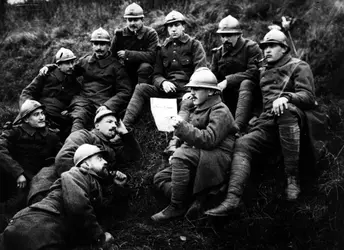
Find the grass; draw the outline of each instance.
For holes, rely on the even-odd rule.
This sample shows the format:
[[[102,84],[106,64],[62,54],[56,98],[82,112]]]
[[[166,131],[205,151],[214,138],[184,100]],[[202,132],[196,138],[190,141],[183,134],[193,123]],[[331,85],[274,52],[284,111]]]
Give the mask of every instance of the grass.
[[[245,37],[260,41],[267,31],[267,26],[273,22],[278,22],[283,14],[295,17],[295,24],[291,34],[300,55],[311,65],[316,81],[317,94],[323,104],[331,122],[331,127],[324,140],[324,156],[317,164],[317,175],[304,185],[303,193],[297,202],[288,202],[283,198],[285,180],[282,167],[275,161],[267,162],[257,161],[244,196],[244,205],[238,214],[222,219],[203,217],[195,221],[189,221],[182,218],[163,224],[153,224],[149,219],[151,215],[161,210],[167,205],[167,201],[156,194],[152,186],[153,175],[162,167],[164,162],[161,153],[167,144],[169,135],[157,131],[151,117],[147,112],[136,128],[135,135],[144,149],[144,156],[141,161],[122,166],[123,172],[128,173],[130,177],[130,196],[127,206],[125,201],[120,202],[117,210],[105,218],[103,222],[114,236],[118,249],[343,249],[344,243],[342,239],[344,215],[343,189],[344,185],[343,150],[344,103],[342,99],[344,89],[341,85],[343,78],[343,53],[344,33],[342,22],[344,18],[343,2],[336,0],[322,0],[318,1],[306,0],[273,0],[263,1],[235,0],[231,1],[215,0],[170,1],[159,9],[149,11],[145,10],[145,23],[156,28],[162,41],[166,35],[163,28],[164,15],[173,9],[181,11],[188,19],[187,32],[201,40],[210,59],[210,49],[220,45],[216,32],[218,22],[227,15],[231,14],[241,19]],[[114,35],[115,28],[124,26],[122,14],[129,2],[121,1],[100,0],[96,1],[52,1],[51,5],[26,15],[22,9],[8,8],[6,19],[9,29],[0,36],[0,124],[14,119],[18,111],[17,102],[19,93],[36,75],[41,66],[50,62],[59,48],[63,46],[73,50],[78,57],[90,52],[89,34],[100,25]],[[79,249],[97,249],[87,247]]]

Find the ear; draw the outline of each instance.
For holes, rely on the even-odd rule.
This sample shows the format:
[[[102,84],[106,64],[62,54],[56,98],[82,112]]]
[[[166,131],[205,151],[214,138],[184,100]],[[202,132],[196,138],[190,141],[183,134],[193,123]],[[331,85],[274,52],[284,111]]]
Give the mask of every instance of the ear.
[[[98,129],[99,127],[99,123],[98,121],[95,125],[95,128]]]
[[[26,123],[28,123],[28,118],[27,117],[22,120]]]
[[[212,89],[208,89],[208,96],[213,96],[215,92],[216,91]]]

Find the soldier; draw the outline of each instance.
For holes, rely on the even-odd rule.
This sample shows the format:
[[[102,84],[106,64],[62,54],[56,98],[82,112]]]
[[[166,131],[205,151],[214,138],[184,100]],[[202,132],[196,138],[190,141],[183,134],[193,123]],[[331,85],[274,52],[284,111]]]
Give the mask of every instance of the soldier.
[[[27,100],[29,99],[38,101],[45,106],[45,112],[47,120],[50,124],[50,127],[55,127],[60,130],[59,134],[63,142],[68,135],[69,135],[72,122],[71,118],[69,114],[70,110],[68,110],[72,99],[75,95],[79,93],[81,85],[73,74],[73,65],[76,58],[73,52],[68,49],[62,48],[56,53],[55,60],[57,67],[46,75],[40,74],[34,78],[34,79],[28,86],[24,88],[20,96],[19,107]]]
[[[82,76],[83,78],[80,94],[74,97],[71,104],[71,114],[73,121],[71,132],[85,128],[91,128],[91,119],[97,111],[104,109],[110,109],[119,115],[126,107],[130,99],[132,92],[132,87],[128,76],[124,68],[115,57],[112,56],[110,49],[110,38],[109,34],[106,30],[99,28],[92,33],[91,38],[93,53],[84,56],[79,59],[74,66],[73,73],[77,76]],[[55,67],[53,64],[48,67],[44,67],[40,72],[43,74]]]
[[[83,144],[75,151],[74,158],[74,166],[68,171],[64,173],[52,186],[50,192],[46,198],[18,212],[13,218],[3,233],[0,237],[0,248],[6,250],[23,250],[28,249],[32,250],[47,249],[71,249],[78,245],[92,244],[98,249],[102,249],[109,246],[114,240],[113,236],[102,228],[97,219],[102,208],[112,202],[111,192],[105,193],[105,190],[114,189],[118,185],[123,186],[126,181],[126,175],[119,171],[111,172],[105,158],[105,151],[93,145],[87,144]]]
[[[145,103],[147,103],[151,97],[170,98],[177,98],[180,102],[180,110],[179,115],[184,118],[188,117],[189,111],[189,107],[193,103],[188,99],[181,100],[187,91],[186,85],[189,81],[190,77],[197,68],[206,66],[206,55],[202,45],[199,41],[191,37],[184,32],[185,28],[185,19],[184,15],[177,11],[172,11],[166,16],[164,25],[167,29],[169,36],[162,45],[160,50],[158,50],[156,60],[153,76],[153,86],[148,84],[140,84],[136,86],[134,93],[127,108],[123,121],[127,127],[132,128],[142,112]],[[175,138],[170,146],[175,148],[177,138]],[[168,152],[170,147],[166,148]]]
[[[223,92],[224,103],[228,106],[235,118],[235,121],[241,133],[245,132],[247,126],[250,118],[252,117],[252,105],[254,97],[253,92],[259,90],[258,85],[259,72],[257,64],[257,61],[262,58],[262,53],[257,43],[251,40],[242,37],[242,31],[238,20],[230,15],[220,21],[217,33],[221,35],[222,44],[220,47],[213,49],[212,64],[211,68],[216,77],[220,81],[218,85]]]
[[[55,160],[55,164],[53,168],[43,168],[32,181],[32,187],[28,199],[28,203],[31,204],[39,200],[46,195],[49,188],[56,179],[61,176],[62,173],[69,170],[73,165],[73,157],[75,152],[78,147],[85,143],[95,145],[107,152],[107,157],[109,169],[113,169],[118,168],[118,163],[133,160],[138,160],[141,156],[142,152],[138,143],[135,139],[132,132],[128,132],[122,121],[117,119],[115,113],[109,110],[105,109],[98,112],[94,119],[94,129],[90,131],[84,129],[73,132],[69,135],[60,151],[58,153]],[[117,134],[121,137],[123,145],[114,145],[111,141]]]
[[[220,93],[220,89],[217,85],[217,79],[209,69],[204,67],[197,69],[186,86],[191,88],[191,97],[194,105],[189,121],[185,121],[181,116],[174,117],[173,124],[175,128],[175,133],[183,142],[181,146],[176,149],[171,158],[169,167],[156,174],[154,178],[154,184],[171,200],[170,205],[160,212],[150,217],[154,222],[163,221],[184,215],[187,210],[187,205],[192,197],[195,198],[195,196],[204,197],[210,189],[220,186],[226,179],[226,173],[230,163],[235,139],[236,130],[234,120],[228,108],[221,100]],[[203,198],[195,201],[193,205],[189,208],[188,215],[199,213],[202,208],[205,199]]]
[[[284,160],[285,171],[287,179],[286,196],[287,200],[294,200],[298,198],[300,192],[299,177],[300,137],[302,129],[309,129],[302,125],[312,126],[312,111],[316,107],[315,94],[315,90],[312,72],[309,66],[306,62],[292,57],[289,53],[290,49],[287,43],[287,39],[283,32],[274,29],[266,34],[260,45],[264,53],[264,55],[267,65],[261,69],[260,83],[263,99],[263,112],[256,121],[249,133],[236,140],[228,189],[226,199],[217,207],[206,212],[206,214],[214,216],[225,216],[230,212],[239,207],[245,184],[250,173],[251,169],[251,163],[256,155],[270,152],[276,148],[280,147]]]
[[[12,128],[5,129],[0,137],[0,166],[1,188],[1,199],[0,212],[10,214],[15,212],[25,206],[27,196],[29,191],[31,179],[44,167],[50,166],[53,162],[55,157],[61,146],[59,139],[55,132],[51,131],[46,124],[44,110],[44,106],[34,100],[26,100],[22,105],[20,109],[19,115],[16,119]]]
[[[143,24],[143,16],[144,18],[143,9],[138,4],[134,3],[128,5],[124,13],[124,18],[126,19],[127,27],[115,31],[115,35],[112,41],[111,48],[112,54],[118,58],[124,65],[134,87],[138,83],[150,83],[150,78],[153,72],[153,66],[155,62],[158,42],[158,33],[152,28],[148,27]]]

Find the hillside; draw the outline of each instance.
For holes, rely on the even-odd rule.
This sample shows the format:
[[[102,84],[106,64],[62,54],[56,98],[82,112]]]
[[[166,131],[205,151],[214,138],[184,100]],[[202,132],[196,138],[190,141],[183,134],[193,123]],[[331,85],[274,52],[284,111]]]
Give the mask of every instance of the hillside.
[[[339,0],[230,0],[190,0],[162,1],[142,0],[141,4],[145,11],[145,24],[156,28],[162,42],[166,35],[162,25],[165,14],[174,9],[184,13],[188,19],[186,32],[201,40],[209,57],[211,48],[219,45],[219,39],[216,33],[218,22],[229,13],[241,20],[244,36],[259,42],[268,30],[268,25],[280,22],[282,16],[289,16],[293,18],[293,24],[290,33],[297,49],[293,53],[309,63],[314,73],[318,98],[324,109],[328,114],[331,122],[324,141],[324,156],[318,163],[316,172],[297,203],[286,202],[280,195],[283,191],[283,171],[272,162],[254,173],[245,193],[245,209],[241,214],[222,220],[211,219],[204,217],[196,221],[178,220],[162,225],[153,225],[148,218],[167,204],[155,199],[152,187],[153,174],[165,163],[161,153],[167,142],[167,135],[156,130],[149,112],[138,125],[135,133],[144,150],[144,159],[140,162],[125,166],[123,171],[130,175],[131,197],[129,201],[129,211],[125,213],[121,210],[115,212],[114,216],[105,220],[116,240],[119,249],[341,249],[344,244],[343,236],[344,230],[344,194],[343,190],[344,176],[343,130],[344,122],[344,86],[344,3]],[[109,0],[61,0],[52,1],[25,8],[6,4],[5,29],[0,31],[0,124],[13,119],[17,111],[17,100],[22,88],[31,82],[43,65],[50,62],[57,51],[62,46],[71,49],[78,57],[92,51],[89,37],[92,31],[101,26],[113,35],[116,28],[121,27],[125,24],[122,15],[125,7],[133,1]]]

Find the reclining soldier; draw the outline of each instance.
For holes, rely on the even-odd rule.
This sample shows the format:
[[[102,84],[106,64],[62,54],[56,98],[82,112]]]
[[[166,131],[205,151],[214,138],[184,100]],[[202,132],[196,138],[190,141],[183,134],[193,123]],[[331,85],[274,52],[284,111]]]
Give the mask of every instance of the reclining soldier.
[[[55,132],[50,130],[46,124],[44,110],[44,106],[34,100],[26,100],[22,105],[20,109],[19,115],[14,122],[11,128],[5,129],[0,136],[0,163],[1,193],[0,214],[12,215],[20,209],[26,206],[26,201],[32,178],[44,167],[52,168],[49,166],[53,164],[55,156],[61,148],[61,144],[58,136]]]
[[[124,185],[126,181],[127,176],[119,171],[111,172],[108,164],[106,160],[106,152],[96,146],[88,144],[83,144],[75,151],[74,158],[74,166],[68,171],[63,173],[59,179],[53,184],[47,197],[40,201],[18,212],[12,219],[8,226],[0,236],[0,249],[9,250],[21,250],[60,249],[73,249],[77,246],[82,245],[92,245],[98,249],[102,249],[114,242],[114,238],[109,232],[105,231],[99,223],[98,218],[99,214],[106,206],[112,202],[112,192],[105,193],[104,190],[114,189],[118,185]]]

